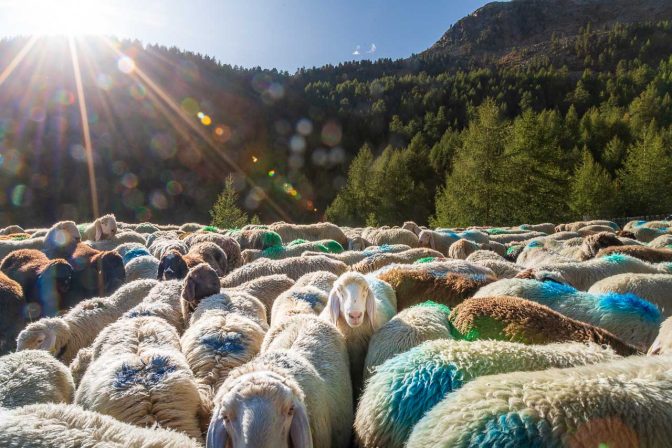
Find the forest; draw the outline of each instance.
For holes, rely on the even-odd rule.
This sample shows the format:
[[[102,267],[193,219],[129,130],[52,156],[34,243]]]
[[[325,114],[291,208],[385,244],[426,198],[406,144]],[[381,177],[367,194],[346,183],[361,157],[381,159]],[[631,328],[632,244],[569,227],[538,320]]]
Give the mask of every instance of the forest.
[[[204,223],[230,172],[242,207],[265,223],[280,220],[303,222],[328,219],[343,225],[390,225],[411,219],[421,224],[448,226],[571,220],[584,217],[603,218],[672,212],[669,188],[672,183],[672,22],[628,24],[595,30],[586,25],[576,37],[552,37],[548,52],[513,66],[472,60],[457,66],[443,56],[427,52],[401,60],[364,61],[300,70],[293,74],[274,70],[234,68],[204,55],[132,41],[78,41],[93,146],[99,209],[114,212],[122,220],[169,222],[176,216]],[[16,71],[0,88],[0,204],[0,224],[28,222],[42,224],[65,218],[84,220],[92,218],[90,187],[67,42],[37,42]],[[26,45],[27,38],[0,41],[0,60],[9,61]],[[121,70],[130,59],[133,69]]]

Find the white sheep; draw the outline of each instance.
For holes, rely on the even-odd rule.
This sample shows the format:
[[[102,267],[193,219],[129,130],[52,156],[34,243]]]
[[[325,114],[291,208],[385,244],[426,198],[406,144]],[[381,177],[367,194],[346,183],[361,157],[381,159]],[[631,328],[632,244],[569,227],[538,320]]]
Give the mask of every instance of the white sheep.
[[[304,225],[281,223],[275,223],[268,226],[268,229],[279,234],[283,242],[290,242],[299,239],[310,241],[326,240],[327,239],[334,240],[344,246],[347,245],[347,238],[341,229],[337,226],[328,222],[319,223]]]
[[[318,315],[322,312],[327,304],[328,296],[326,292],[314,286],[298,286],[296,285],[279,295],[273,304],[270,319],[271,326],[275,326],[290,316],[301,314]]]
[[[329,296],[327,305],[319,316],[337,327],[344,335],[347,345],[353,383],[353,388],[357,394],[363,375],[364,362],[371,336],[394,316],[397,311],[397,305],[396,294],[390,285],[371,274],[367,275],[353,272],[349,272],[340,276],[334,284]]]
[[[62,317],[52,318],[46,318],[30,324],[20,333],[17,339],[17,350],[38,349],[49,351],[66,364],[70,363],[80,349],[90,345],[98,334],[104,327],[117,320],[122,314],[140,303],[154,286],[159,283],[155,280],[139,280],[122,286],[109,297],[93,298],[81,302]]]
[[[267,316],[270,318],[272,306],[274,302],[279,295],[293,286],[295,282],[284,274],[278,274],[260,277],[241,284],[234,288],[223,288],[220,292],[229,293],[236,291],[242,291],[253,296],[261,301],[265,305]]]
[[[157,428],[148,429],[120,422],[114,418],[94,412],[83,410],[80,406],[61,404],[37,404],[10,410],[0,409],[0,446],[11,448],[34,447],[89,447],[124,448],[131,447],[154,448],[200,448],[198,441],[175,431]]]
[[[140,233],[132,231],[121,231],[108,238],[97,241],[86,241],[85,243],[98,250],[107,251],[112,250],[124,244],[134,243],[139,244],[144,246],[146,243],[145,237]]]
[[[410,448],[486,446],[595,446],[598,442],[607,446],[666,447],[672,439],[672,409],[669,405],[669,391],[672,387],[672,374],[668,357],[629,357],[595,365],[530,372],[517,372],[481,377],[469,383],[439,403],[416,424],[406,446]]]
[[[97,218],[92,224],[86,224],[82,226],[83,229],[81,233],[82,237],[82,240],[97,241],[113,238],[117,232],[117,222],[115,216],[112,214],[108,214]]]
[[[639,274],[627,273],[611,276],[599,281],[592,285],[588,291],[590,294],[605,294],[610,292],[621,294],[631,293],[654,304],[659,307],[664,317],[672,316],[672,274]]]
[[[48,353],[40,350],[27,350],[9,354],[0,358],[0,408],[14,408],[31,404],[46,403],[50,402],[57,403],[71,403],[74,396],[75,387],[72,376],[68,368]]]
[[[286,320],[266,336],[261,355],[250,362],[232,371],[218,392],[215,401],[215,410],[207,433],[207,448],[250,446],[259,448],[320,447],[347,448],[350,443],[353,414],[352,394],[345,341],[339,331],[331,324],[314,316],[296,316]]]

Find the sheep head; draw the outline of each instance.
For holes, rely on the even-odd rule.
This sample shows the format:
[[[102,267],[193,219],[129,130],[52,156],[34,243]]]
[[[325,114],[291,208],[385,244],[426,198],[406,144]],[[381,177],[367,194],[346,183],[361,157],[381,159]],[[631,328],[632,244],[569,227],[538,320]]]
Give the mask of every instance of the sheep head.
[[[59,318],[46,318],[30,324],[23,330],[19,334],[17,338],[17,351],[32,349],[44,350],[48,351],[58,358],[62,355],[65,350],[70,334],[70,328],[66,322]]]
[[[161,257],[161,259],[158,270],[158,279],[162,280],[184,279],[188,272],[188,267],[181,253],[178,250],[172,249],[170,251]]]
[[[51,227],[45,236],[44,245],[44,250],[47,256],[51,258],[68,258],[72,255],[81,239],[81,236],[74,221],[62,221]]]
[[[101,217],[96,220],[94,224],[95,228],[95,241],[99,241],[105,239],[109,239],[113,237],[117,232],[117,224],[115,216],[113,214],[109,214]]]
[[[219,389],[226,392],[216,397],[216,406],[207,433],[206,448],[235,448],[251,446],[262,448],[280,447],[313,448],[311,429],[302,393],[299,387],[288,379],[274,372],[268,371],[253,371],[235,379],[225,387]]]
[[[361,237],[354,237],[348,239],[348,250],[356,251],[360,251],[364,250],[367,246],[367,242]]]
[[[188,322],[190,316],[203,298],[216,294],[220,292],[220,281],[216,271],[206,263],[201,263],[190,270],[186,276],[183,283],[183,289],[181,297],[181,302],[182,314],[185,322]]]
[[[220,246],[212,242],[203,241],[196,244],[189,251],[195,251],[199,253],[202,259],[212,267],[216,271],[219,276],[223,276],[227,271],[227,256]]]
[[[349,272],[341,276],[335,283],[330,293],[326,308],[329,309],[329,319],[335,326],[342,315],[348,325],[353,328],[359,327],[363,323],[366,316],[373,327],[375,320],[376,306],[375,297],[366,279],[362,274],[354,272]]]
[[[422,230],[419,234],[418,236],[419,242],[420,247],[427,247],[433,249],[435,249],[435,245],[434,236],[433,232],[428,230]]]

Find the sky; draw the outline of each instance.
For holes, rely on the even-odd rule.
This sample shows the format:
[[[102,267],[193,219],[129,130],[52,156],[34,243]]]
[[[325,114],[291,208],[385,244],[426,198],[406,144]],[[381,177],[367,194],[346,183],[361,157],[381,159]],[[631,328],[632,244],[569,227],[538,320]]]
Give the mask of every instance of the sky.
[[[432,45],[453,23],[488,2],[484,0],[330,0],[38,0],[0,0],[0,36],[43,34],[96,34],[138,39],[142,42],[173,46],[211,56],[223,63],[248,67],[275,68],[293,73],[297,68],[318,66],[359,59],[402,58],[422,51]]]

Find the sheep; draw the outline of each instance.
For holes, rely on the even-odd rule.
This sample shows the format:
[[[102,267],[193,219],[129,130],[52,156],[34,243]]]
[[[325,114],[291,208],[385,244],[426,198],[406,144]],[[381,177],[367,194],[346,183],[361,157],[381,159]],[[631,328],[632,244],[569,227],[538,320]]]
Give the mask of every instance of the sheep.
[[[390,284],[396,294],[398,311],[427,300],[431,300],[451,307],[458,304],[468,297],[470,297],[483,286],[496,280],[495,274],[489,269],[460,260],[452,260],[448,262],[436,262],[417,265],[391,265],[373,273],[378,279]]]
[[[296,242],[292,242],[285,246],[277,246],[261,250],[246,249],[242,254],[243,264],[252,262],[260,258],[282,259],[287,258],[301,256],[303,252],[339,253],[343,252],[343,247],[337,242],[333,240],[322,240],[311,242],[305,242],[301,240],[296,240]]]
[[[119,246],[125,244],[134,243],[144,245],[146,244],[146,239],[142,234],[131,231],[123,231],[118,233],[117,233],[109,238],[98,241],[86,241],[85,243],[97,250],[106,251],[114,250]]]
[[[149,243],[148,240],[148,245],[150,253],[158,259],[162,259],[164,255],[172,251],[176,251],[183,255],[187,253],[189,249],[185,242],[177,239],[162,238],[158,238]]]
[[[368,228],[363,230],[361,237],[371,245],[398,244],[404,244],[414,248],[419,246],[419,237],[412,231],[399,228],[386,229],[374,228]]]
[[[276,232],[265,229],[251,229],[232,232],[228,234],[239,243],[241,250],[252,249],[264,250],[270,247],[282,246],[282,238]]]
[[[109,214],[100,217],[90,224],[85,224],[81,226],[82,230],[80,232],[83,240],[98,241],[112,238],[117,232],[117,224],[115,216],[113,214]]]
[[[153,255],[144,255],[130,259],[125,265],[126,282],[129,282],[140,279],[158,279],[158,274],[160,262]]]
[[[668,248],[672,247],[672,234],[665,234],[667,235],[662,235],[656,238],[650,242],[648,244],[649,247],[656,248]]]
[[[461,238],[454,232],[439,232],[431,230],[422,230],[418,235],[419,245],[422,247],[427,247],[436,250],[444,255],[448,255],[449,247]]]
[[[335,325],[345,338],[347,345],[354,391],[358,393],[363,376],[364,362],[371,335],[379,329],[397,313],[397,298],[394,290],[390,285],[371,274],[365,275],[354,272],[349,272],[340,276],[333,286],[329,294],[327,305],[319,316]]]
[[[37,317],[54,316],[58,314],[60,310],[68,308],[76,303],[72,302],[71,286],[73,278],[73,269],[67,261],[62,259],[55,259],[51,260],[42,252],[32,249],[22,249],[13,252],[6,256],[0,264],[0,271],[20,285],[26,302],[30,308],[29,315]]]
[[[210,232],[201,232],[192,234],[185,238],[184,241],[190,248],[199,243],[206,242],[215,243],[225,252],[227,260],[227,267],[225,273],[227,273],[243,265],[240,246],[237,241],[230,237],[216,233]]]
[[[669,317],[664,320],[660,327],[658,335],[647,351],[647,356],[660,355],[667,355],[672,352],[672,340],[671,336],[672,328],[672,318]]]
[[[630,256],[649,263],[672,262],[672,250],[665,248],[654,248],[645,246],[631,245],[624,245],[626,246],[608,247],[600,250],[597,256],[598,258],[608,256],[614,254],[620,254]]]
[[[623,246],[623,242],[612,232],[599,232],[584,238],[578,256],[578,260],[587,260],[595,257],[602,249],[614,246]]]
[[[71,403],[73,399],[75,388],[72,376],[68,368],[48,353],[38,350],[28,350],[13,353],[0,357],[0,404],[0,408],[14,408],[32,404],[52,402],[57,403]]]
[[[411,221],[408,221],[404,222],[401,228],[405,230],[408,230],[419,236],[419,235],[422,230],[415,222]]]
[[[172,230],[162,231],[164,230],[159,230],[146,236],[145,244],[148,248],[158,241],[162,240],[167,241],[182,241],[184,234],[178,231]],[[187,248],[185,242],[185,251]]]
[[[553,271],[558,273],[571,285],[580,290],[585,291],[598,281],[611,276],[623,273],[668,273],[672,272],[672,267],[665,265],[657,265],[651,264],[630,256],[619,254],[611,254],[611,255],[597,258],[582,262],[540,264],[535,267],[539,270]]]
[[[476,259],[472,258],[470,260],[471,254],[466,260],[475,264],[492,270],[498,279],[508,278],[512,278],[514,277],[524,270],[524,268],[508,261],[503,258],[501,260],[489,258]],[[480,252],[491,252],[489,251],[477,251],[471,255],[477,254]]]
[[[294,281],[303,275],[310,272],[319,271],[328,271],[339,275],[347,271],[347,265],[341,262],[329,258],[325,256],[315,256],[310,258],[298,257],[280,260],[261,259],[249,264],[243,266],[222,279],[221,284],[223,288],[231,288],[262,276],[274,274],[285,274]]]
[[[328,300],[328,293],[314,286],[297,286],[296,283],[293,287],[279,295],[273,304],[270,316],[270,325],[274,326],[285,320],[290,316],[301,314],[311,314],[318,315],[323,311],[327,304]]]
[[[456,338],[469,340],[480,339],[492,339],[531,344],[545,344],[555,342],[591,342],[610,345],[617,353],[625,356],[638,353],[637,348],[627,344],[606,330],[567,317],[547,307],[531,301],[515,297],[505,296],[470,298],[453,309],[449,320],[454,327]]]
[[[519,229],[527,231],[541,232],[547,234],[554,234],[556,225],[552,223],[544,223],[542,224],[533,224],[535,225],[524,224],[519,226]]]
[[[171,250],[164,254],[160,261],[157,274],[159,279],[179,279],[184,278],[190,268],[202,263],[207,263],[216,271],[218,276],[223,276],[227,271],[227,255],[217,244],[210,242],[200,242],[191,247],[185,255],[176,250]]]
[[[44,237],[42,250],[50,258],[58,258],[69,259],[74,253],[81,241],[81,236],[78,229],[73,221],[62,221],[53,225],[47,232]]]
[[[372,272],[392,263],[403,264],[409,264],[421,259],[431,257],[436,259],[440,259],[444,258],[440,252],[426,248],[414,248],[406,251],[395,253],[376,253],[369,256],[359,262],[352,265],[350,270],[363,273]]]
[[[139,233],[144,234],[153,234],[161,230],[156,226],[150,223],[144,222],[146,223],[141,223],[136,226],[134,230]]]
[[[220,289],[219,278],[216,271],[211,266],[206,263],[202,263],[192,268],[188,273],[183,283],[180,296],[180,306],[183,322],[188,323],[192,313],[196,308],[202,299],[219,293]]]
[[[615,223],[611,221],[603,220],[591,220],[589,221],[579,221],[571,223],[566,224],[562,224],[556,227],[556,232],[561,231],[567,231],[576,232],[581,228],[593,225],[602,225],[607,226],[611,228],[615,231],[621,230],[619,226]]]
[[[308,251],[302,253],[302,256],[325,256],[345,263],[348,265],[353,265],[368,258],[378,256],[382,254],[390,254],[404,252],[412,249],[411,247],[403,244],[393,245],[370,246],[361,251],[348,250],[338,254]]]
[[[122,257],[124,264],[126,264],[134,258],[142,256],[151,255],[148,249],[145,244],[133,242],[125,243],[115,247],[114,251]]]
[[[24,229],[21,227],[17,225],[11,225],[4,228],[0,229],[0,235],[8,235],[21,233],[25,233]]]
[[[350,445],[353,412],[352,395],[344,337],[332,325],[314,316],[295,316],[287,320],[272,333],[267,334],[262,349],[262,354],[250,362],[232,371],[216,395],[214,413],[207,432],[207,448],[222,448],[226,446],[253,446],[257,448],[320,447],[344,448]]]
[[[668,229],[658,229],[643,227],[639,227],[635,229],[634,228],[633,232],[635,239],[644,243],[649,243],[657,238],[671,233]]]
[[[205,225],[193,222],[192,223],[188,223],[182,224],[179,228],[180,231],[185,232],[196,232],[203,229]]]
[[[631,293],[656,305],[661,311],[663,317],[667,317],[672,316],[672,275],[668,274],[634,274],[628,273],[608,277],[592,285],[588,292],[597,295],[609,293],[613,293],[624,294]]]
[[[449,340],[437,340],[426,342],[381,364],[370,379],[359,402],[354,424],[356,440],[362,448],[415,446],[406,442],[416,423],[438,406],[444,398],[459,394],[461,389],[480,377],[500,373],[522,371],[541,371],[553,367],[563,368],[575,366],[592,365],[620,358],[613,351],[594,344],[587,345],[572,343],[529,346],[516,343],[486,340],[470,342]],[[466,405],[461,412],[470,412],[470,406]]]
[[[672,437],[672,429],[669,424],[672,414],[668,397],[672,382],[669,359],[654,357],[632,357],[593,365],[535,372],[519,372],[483,377],[469,383],[433,408],[414,427],[407,444],[408,448],[486,446],[596,446],[598,441],[605,446],[652,447],[666,447]]]
[[[368,351],[365,360],[364,377],[365,381],[374,372],[376,367],[396,355],[407,351],[425,341],[439,339],[452,339],[450,324],[448,318],[450,314],[450,309],[444,305],[429,301],[405,309],[400,312],[373,334],[369,343]]]
[[[72,276],[71,299],[74,303],[99,295],[110,295],[125,282],[125,269],[123,261],[120,255],[113,251],[98,251],[85,244],[79,243],[71,257],[67,259],[73,270]]]
[[[169,323],[159,317],[142,317],[121,319],[110,326],[101,336],[111,335],[116,343],[104,345],[107,349],[94,356],[81,379],[75,395],[75,403],[86,409],[109,415],[121,421],[142,426],[159,426],[175,429],[199,440],[201,436],[200,420],[202,413],[201,399],[195,379],[184,357],[179,349],[180,344],[177,332]]]
[[[281,223],[275,223],[269,226],[269,230],[277,233],[281,238],[285,242],[301,239],[308,241],[315,241],[329,239],[334,240],[343,245],[347,245],[347,238],[341,229],[337,226],[328,222],[322,222],[314,224],[304,225]]]
[[[106,326],[115,321],[125,312],[140,303],[143,299],[158,282],[154,280],[140,280],[124,285],[108,297],[88,299],[80,303],[63,316],[58,318],[46,318],[30,324],[20,333],[17,339],[17,350],[36,349],[46,350],[54,354],[56,358],[67,364],[71,362],[79,350],[90,345],[101,330]]]
[[[178,432],[157,428],[149,429],[123,423],[111,417],[94,412],[83,410],[80,406],[63,404],[37,404],[11,410],[0,410],[0,445],[9,448],[34,447],[100,447],[119,448],[132,447],[155,448],[199,448],[198,441]]]
[[[473,296],[477,298],[503,295],[523,298],[542,304],[566,316],[607,330],[626,342],[643,349],[647,349],[655,337],[659,325],[662,320],[662,315],[656,306],[632,294],[619,294],[609,293],[601,295],[596,295],[580,291],[568,285],[558,283],[554,281],[541,281],[526,279],[504,279],[483,287]]]
[[[497,242],[503,244],[508,244],[514,242],[526,241],[535,238],[541,237],[545,237],[546,234],[539,232],[524,232],[526,233],[512,234],[490,234],[490,241]]]
[[[573,263],[577,261],[576,259],[558,252],[559,247],[556,242],[549,241],[543,242],[537,240],[533,240],[526,245],[522,246],[521,250],[515,258],[515,262],[522,267],[535,267],[539,265],[566,263]]]
[[[459,259],[465,259],[471,254],[476,251],[481,249],[480,245],[471,241],[465,239],[461,239],[450,245],[447,254],[448,258]]]
[[[268,319],[264,305],[258,299],[243,291],[237,290],[227,293],[220,292],[197,300],[198,304],[196,308],[190,316],[189,325],[192,325],[203,317],[213,313],[236,313],[247,318],[260,326],[265,332],[268,328]]]
[[[296,282],[283,274],[278,274],[260,277],[242,284],[234,288],[227,288],[221,289],[221,292],[228,293],[235,291],[243,291],[253,296],[261,301],[265,306],[268,318],[271,314],[271,309],[274,302],[279,295],[293,286]],[[330,275],[335,275],[330,273]]]
[[[576,231],[580,236],[584,237],[599,233],[611,233],[615,235],[616,230],[607,225],[590,225],[581,228]]]
[[[327,271],[316,271],[304,275],[297,280],[295,284],[296,287],[311,286],[318,288],[328,294],[331,290],[335,281],[338,279],[338,275],[332,273]]]
[[[38,313],[32,314],[35,310],[28,307],[24,297],[22,288],[18,283],[8,277],[0,271],[0,355],[3,355],[16,349],[16,337],[25,325],[27,319],[32,320],[39,317]]]

